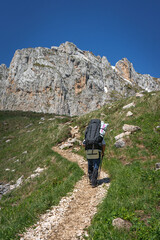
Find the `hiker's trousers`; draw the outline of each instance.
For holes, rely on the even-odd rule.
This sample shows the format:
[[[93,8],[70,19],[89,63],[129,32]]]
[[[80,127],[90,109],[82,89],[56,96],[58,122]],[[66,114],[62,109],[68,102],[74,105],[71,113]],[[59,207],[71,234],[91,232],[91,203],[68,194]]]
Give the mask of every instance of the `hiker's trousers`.
[[[93,170],[96,169],[98,170],[99,168],[100,163],[100,159],[88,159],[88,174],[92,174]]]

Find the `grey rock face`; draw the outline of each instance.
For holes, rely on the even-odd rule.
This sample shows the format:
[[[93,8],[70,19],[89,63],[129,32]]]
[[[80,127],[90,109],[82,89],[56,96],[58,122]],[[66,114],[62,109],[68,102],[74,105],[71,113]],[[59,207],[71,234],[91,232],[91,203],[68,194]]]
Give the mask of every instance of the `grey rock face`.
[[[6,93],[6,86],[8,75],[8,70],[5,64],[1,64],[0,67],[0,109],[3,109],[3,105],[4,105],[3,101],[5,97]]]
[[[136,76],[134,80],[134,86],[131,86],[131,82],[126,80],[120,70],[120,63],[116,65],[115,69],[111,66],[106,57],[97,57],[90,52],[80,50],[72,43],[66,42],[58,47],[44,48],[39,47],[34,49],[32,48],[17,50],[8,69],[3,65],[0,66],[0,110],[15,110],[30,111],[70,115],[81,115],[101,107],[106,103],[121,97],[125,97],[134,95],[138,87],[143,85],[141,78],[138,78],[138,74],[134,72],[133,76]],[[146,85],[147,88],[155,90],[160,90],[159,80],[154,81],[153,78],[147,76],[145,79],[152,82],[153,87]]]
[[[2,196],[8,192],[9,192],[10,188],[10,184],[6,184],[0,183],[0,198],[1,200]]]
[[[154,78],[147,74],[143,74],[137,73],[133,67],[133,64],[129,62],[127,58],[123,58],[123,59],[117,62],[115,68],[115,69],[121,77],[127,81],[127,82],[131,84],[131,86],[139,86],[140,88],[145,90],[149,92],[159,90],[160,88],[160,78]]]
[[[12,190],[20,186],[23,182],[24,176],[21,176],[16,182],[16,183],[11,185],[10,183],[5,184],[1,183],[0,184],[0,198],[1,200],[2,196],[6,194]],[[6,169],[9,170],[11,169]]]

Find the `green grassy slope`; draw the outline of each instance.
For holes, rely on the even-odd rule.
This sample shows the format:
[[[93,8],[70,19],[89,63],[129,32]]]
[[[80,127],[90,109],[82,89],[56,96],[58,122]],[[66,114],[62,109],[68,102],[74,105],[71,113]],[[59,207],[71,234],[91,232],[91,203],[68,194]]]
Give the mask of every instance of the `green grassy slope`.
[[[32,113],[10,112],[0,112],[0,182],[4,184],[9,182],[14,184],[23,175],[25,180],[38,168],[36,167],[46,168],[41,175],[27,182],[23,182],[22,186],[3,196],[0,202],[0,239],[6,240],[19,239],[18,233],[23,232],[25,228],[31,225],[37,221],[38,216],[53,205],[58,204],[59,200],[70,191],[71,191],[76,181],[84,174],[77,164],[69,162],[56,153],[52,151],[51,147],[69,136],[69,127],[65,123],[69,122],[71,118],[65,117],[48,120],[55,117],[54,115],[47,115]],[[41,119],[43,116],[45,120]],[[10,140],[9,143],[5,141]]]
[[[90,119],[95,118],[99,118],[110,124],[105,137],[106,145],[105,156],[103,160],[103,168],[110,174],[111,184],[107,196],[99,207],[98,212],[94,218],[89,229],[89,239],[101,240],[112,239],[116,240],[123,239],[154,239],[158,240],[160,235],[160,226],[159,222],[160,214],[160,170],[155,172],[155,163],[160,162],[160,131],[155,127],[160,125],[160,92],[154,94],[152,93],[146,93],[143,98],[137,98],[135,97],[124,99],[111,105],[107,105],[100,109],[80,117],[68,118],[70,117],[57,118],[53,115],[48,115],[32,113],[8,112],[0,112],[0,182],[11,182],[15,183],[17,179],[23,175],[25,179],[32,174],[37,167],[47,167],[47,169],[37,178],[25,184],[15,191],[13,191],[2,198],[0,202],[0,239],[18,239],[17,233],[23,232],[24,228],[36,222],[38,215],[46,210],[52,205],[57,204],[61,197],[71,190],[76,181],[81,177],[83,173],[76,164],[70,163],[51,150],[52,146],[62,141],[71,135],[70,134],[68,123],[73,126],[79,125],[81,134],[81,141],[84,137],[84,131]],[[115,141],[114,137],[123,132],[122,128],[124,124],[131,124],[140,126],[141,130],[130,135],[126,140],[126,147],[117,149],[114,145]],[[128,220],[133,224],[130,231],[115,230],[112,225],[112,220],[118,217]],[[134,101],[136,106],[134,108],[122,110],[123,106]],[[128,110],[133,111],[133,116],[125,117]],[[81,148],[78,153],[85,156],[84,148]],[[50,121],[49,118],[56,118]],[[41,120],[43,116],[45,120]],[[10,142],[6,142],[9,138]],[[7,168],[11,170],[6,171]]]
[[[110,173],[111,180],[111,184],[106,198],[99,208],[98,212],[92,221],[92,225],[89,229],[89,239],[101,240],[112,239],[116,240],[123,239],[147,239],[160,239],[160,170],[155,171],[155,163],[160,162],[160,131],[155,127],[160,126],[160,93],[153,94],[148,92],[143,98],[132,97],[112,104],[90,114],[77,118],[75,124],[80,125],[82,134],[83,136],[85,127],[91,118],[99,118],[110,124],[109,128],[105,137],[106,143],[106,149],[105,156],[103,160],[103,168]],[[114,137],[123,132],[122,128],[124,124],[138,125],[142,131],[138,131],[130,135],[126,140],[126,146],[123,148],[116,148],[114,145],[115,141]],[[112,220],[118,217],[128,220],[133,224],[130,231],[115,230],[112,225]],[[129,109],[122,110],[123,106],[134,101],[136,106]],[[133,116],[126,118],[126,114],[129,110],[133,112]],[[85,154],[82,150],[78,154]]]

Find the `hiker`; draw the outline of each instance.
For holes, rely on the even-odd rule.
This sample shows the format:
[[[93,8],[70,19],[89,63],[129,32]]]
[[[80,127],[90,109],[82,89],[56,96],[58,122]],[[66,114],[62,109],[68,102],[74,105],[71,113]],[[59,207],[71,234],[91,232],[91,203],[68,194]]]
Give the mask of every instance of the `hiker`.
[[[83,142],[83,146],[85,147],[87,159],[88,161],[88,170],[89,180],[93,188],[97,186],[98,170],[101,162],[104,155],[105,147],[106,144],[104,140],[104,137],[106,129],[109,124],[105,124],[102,120],[102,122],[98,119],[92,119],[86,129],[85,134],[85,138]]]

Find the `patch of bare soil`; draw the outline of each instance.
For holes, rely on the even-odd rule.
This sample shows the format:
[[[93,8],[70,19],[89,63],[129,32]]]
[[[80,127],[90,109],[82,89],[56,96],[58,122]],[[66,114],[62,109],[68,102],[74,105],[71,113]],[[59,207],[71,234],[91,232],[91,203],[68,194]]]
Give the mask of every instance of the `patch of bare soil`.
[[[53,150],[57,152],[70,161],[77,162],[82,169],[83,169],[85,174],[79,182],[75,186],[73,192],[62,198],[58,206],[54,206],[52,209],[48,210],[45,214],[41,216],[39,222],[32,228],[28,229],[21,239],[22,240],[71,240],[84,239],[83,236],[87,235],[86,228],[90,226],[92,218],[97,211],[97,207],[98,205],[106,195],[109,184],[109,180],[108,176],[105,172],[101,171],[98,187],[92,188],[89,183],[87,173],[87,162],[80,156],[71,152],[71,150],[62,150],[57,147],[54,147]]]

